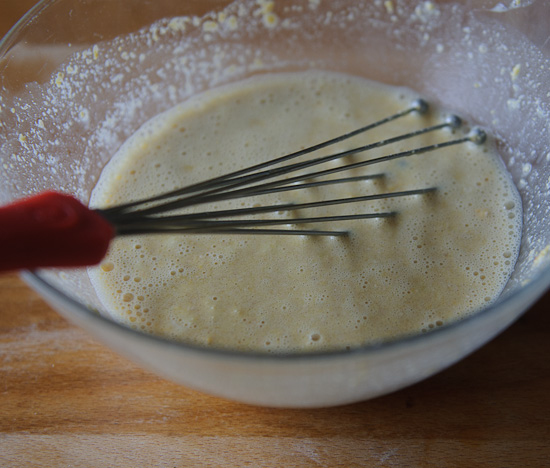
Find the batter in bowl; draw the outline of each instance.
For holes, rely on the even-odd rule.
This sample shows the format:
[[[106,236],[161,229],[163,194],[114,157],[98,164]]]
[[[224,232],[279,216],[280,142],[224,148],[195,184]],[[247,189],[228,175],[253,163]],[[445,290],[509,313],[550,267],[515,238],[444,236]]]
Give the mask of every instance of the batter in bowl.
[[[259,352],[287,352],[347,349],[425,332],[474,313],[497,299],[511,274],[519,248],[521,228],[521,202],[515,188],[491,142],[481,145],[470,143],[365,168],[349,175],[384,172],[384,178],[224,202],[208,208],[225,208],[337,198],[437,186],[436,193],[353,205],[269,214],[290,220],[294,217],[386,211],[399,212],[395,217],[322,225],[317,229],[349,229],[347,237],[204,235],[139,236],[116,238],[104,263],[88,273],[106,309],[118,321],[145,332],[199,345]],[[417,96],[410,91],[336,73],[310,71],[259,76],[198,95],[148,122],[120,148],[103,172],[91,198],[91,206],[106,207],[151,196],[287,154],[350,131],[410,107]],[[438,123],[447,115],[434,109],[426,115],[411,114],[391,124],[338,144],[331,152],[342,151]],[[340,165],[460,137],[462,130],[444,130],[330,163]]]

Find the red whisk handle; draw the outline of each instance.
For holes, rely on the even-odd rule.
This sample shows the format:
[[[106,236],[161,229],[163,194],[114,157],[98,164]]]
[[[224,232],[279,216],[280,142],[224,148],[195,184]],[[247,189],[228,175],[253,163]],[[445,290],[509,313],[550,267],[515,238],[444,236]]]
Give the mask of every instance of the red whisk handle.
[[[0,208],[0,271],[4,271],[45,267],[80,267],[98,264],[103,259],[115,234],[114,227],[100,215],[87,207],[72,196],[51,192],[47,192],[11,204]]]

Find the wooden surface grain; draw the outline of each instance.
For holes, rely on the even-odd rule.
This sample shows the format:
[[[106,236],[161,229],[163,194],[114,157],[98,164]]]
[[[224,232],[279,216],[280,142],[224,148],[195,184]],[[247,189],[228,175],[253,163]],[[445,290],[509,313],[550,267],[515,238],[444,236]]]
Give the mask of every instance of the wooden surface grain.
[[[0,276],[0,467],[189,467],[193,466],[316,467],[550,467],[550,339],[549,293],[503,335],[460,363],[430,379],[396,393],[359,404],[320,410],[287,410],[258,408],[210,397],[160,379],[111,352],[54,312],[14,274]],[[33,4],[32,0],[0,0],[0,31],[1,35]]]

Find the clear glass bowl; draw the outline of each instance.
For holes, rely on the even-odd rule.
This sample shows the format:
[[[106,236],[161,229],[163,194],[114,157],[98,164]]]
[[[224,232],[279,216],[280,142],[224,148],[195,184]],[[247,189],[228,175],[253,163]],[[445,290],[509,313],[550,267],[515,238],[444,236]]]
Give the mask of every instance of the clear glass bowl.
[[[549,246],[550,149],[548,128],[550,100],[549,51],[546,39],[550,21],[550,8],[545,1],[523,2],[513,9],[494,2],[359,2],[350,0],[274,2],[239,1],[123,0],[44,0],[28,13],[0,43],[0,204],[48,189],[73,193],[86,203],[102,168],[123,141],[148,119],[195,93],[258,73],[316,68],[346,72],[393,84],[407,86],[485,127],[498,140],[502,156],[522,195],[525,223],[520,255],[511,279],[498,302],[470,318],[426,334],[353,351],[276,356],[205,349],[142,334],[115,323],[103,309],[84,270],[24,272],[23,277],[61,313],[122,354],[165,377],[211,394],[259,405],[294,407],[316,407],[349,403],[385,394],[420,380],[452,364],[491,339],[521,315],[550,285]]]

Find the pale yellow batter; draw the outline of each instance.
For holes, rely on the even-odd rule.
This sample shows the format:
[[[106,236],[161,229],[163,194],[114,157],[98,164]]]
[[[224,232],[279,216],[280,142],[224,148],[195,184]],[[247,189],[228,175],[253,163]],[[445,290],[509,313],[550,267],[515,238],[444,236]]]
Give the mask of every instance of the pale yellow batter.
[[[385,178],[215,204],[219,208],[326,199],[437,186],[435,194],[288,213],[274,213],[266,217],[312,216],[394,210],[400,213],[394,218],[351,221],[314,226],[319,229],[350,229],[349,237],[201,235],[140,236],[117,239],[101,267],[89,270],[91,279],[107,310],[119,321],[142,331],[200,345],[269,352],[345,349],[427,331],[469,315],[495,300],[509,277],[518,253],[521,227],[521,206],[516,190],[491,144],[466,144],[356,170],[352,175],[384,172]],[[344,75],[313,71],[261,76],[197,96],[149,122],[125,144],[106,167],[92,197],[91,206],[105,207],[163,192],[286,154],[350,131],[407,108],[417,97],[411,92]],[[386,126],[337,145],[329,151],[344,150],[444,121],[445,115],[434,111],[422,116],[415,113]],[[463,130],[444,130],[330,163],[329,167],[461,137]]]

